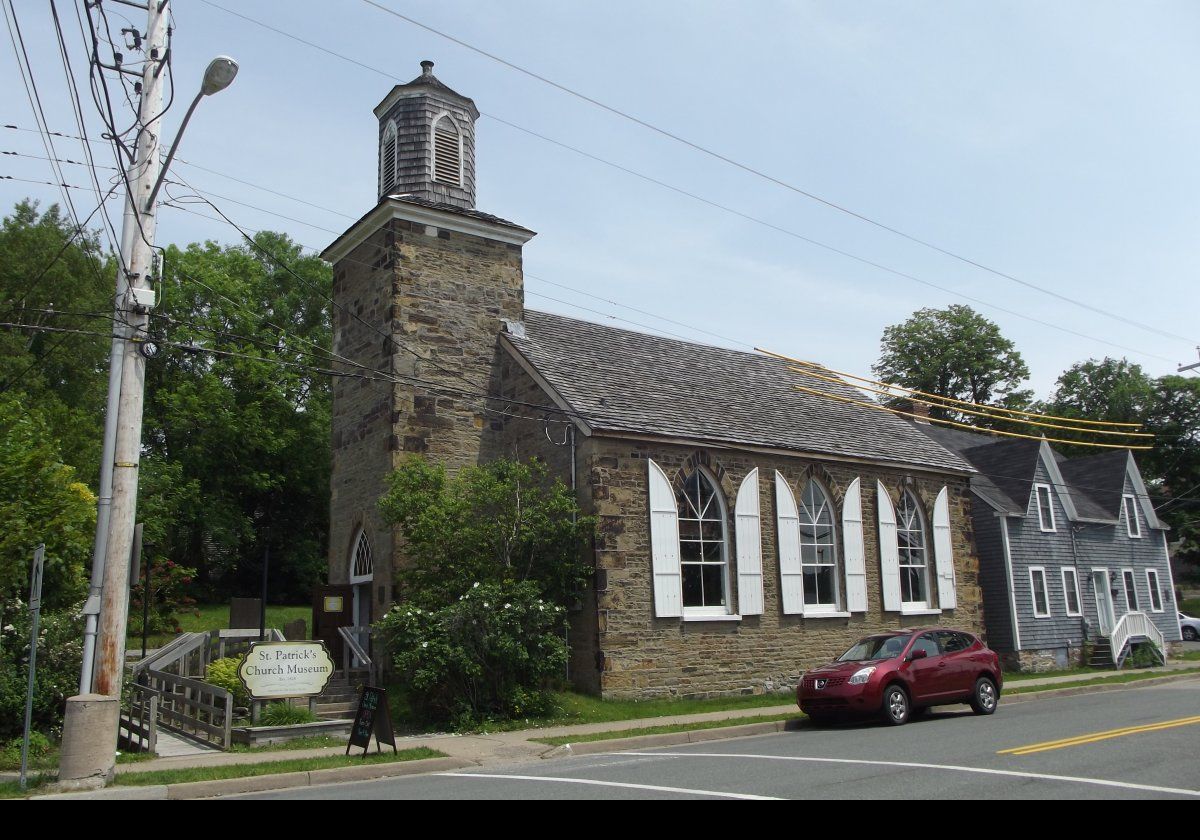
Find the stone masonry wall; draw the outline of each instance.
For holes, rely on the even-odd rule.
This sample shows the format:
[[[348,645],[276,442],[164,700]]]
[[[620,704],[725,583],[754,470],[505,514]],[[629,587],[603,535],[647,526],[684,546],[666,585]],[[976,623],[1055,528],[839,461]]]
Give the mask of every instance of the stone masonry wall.
[[[597,641],[600,688],[604,697],[697,696],[775,691],[794,687],[801,671],[836,658],[860,636],[877,631],[939,624],[983,635],[983,614],[978,561],[971,533],[967,482],[964,478],[728,450],[592,438],[581,448],[581,483],[599,520],[597,544]],[[731,514],[728,530],[733,541],[732,502],[742,479],[756,466],[759,470],[765,608],[762,616],[746,616],[739,621],[699,622],[655,618],[648,510],[648,458],[652,458],[671,477],[696,463],[703,463],[718,477]],[[783,614],[780,601],[774,475],[778,468],[798,496],[806,476],[816,475],[832,494],[839,511],[846,488],[855,477],[861,477],[867,565],[868,612],[847,618],[806,618]],[[897,500],[902,484],[913,489],[929,512],[941,487],[949,486],[958,607],[939,616],[906,617],[882,611],[875,482],[878,477]],[[731,588],[736,602],[736,574],[731,573]],[[936,578],[931,569],[930,584],[936,598]]]
[[[343,582],[347,579],[350,545],[359,523],[367,522],[375,557],[375,616],[382,615],[392,600],[393,571],[404,562],[399,535],[380,521],[376,503],[386,489],[386,476],[407,454],[420,454],[452,471],[497,457],[499,436],[488,427],[495,410],[484,397],[499,388],[498,339],[504,319],[520,321],[523,310],[520,246],[397,219],[391,221],[335,266],[335,299],[344,310],[335,314],[334,351],[403,380],[395,384],[339,378],[334,387],[330,581]]]

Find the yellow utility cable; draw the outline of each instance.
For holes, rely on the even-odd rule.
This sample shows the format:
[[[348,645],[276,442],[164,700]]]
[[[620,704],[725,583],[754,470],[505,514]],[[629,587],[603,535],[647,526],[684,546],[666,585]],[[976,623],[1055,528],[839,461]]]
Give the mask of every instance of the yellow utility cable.
[[[1083,432],[1089,434],[1154,438],[1155,434],[1147,433],[1092,429],[1083,429],[1075,427],[1030,420],[1021,420],[997,417],[988,413],[962,408],[952,409],[966,414],[1011,422],[1063,430]],[[804,368],[790,367],[789,370],[812,378],[838,384],[847,384],[837,378],[822,376]],[[846,386],[890,397],[895,397],[886,390],[864,386]],[[941,408],[944,406],[933,406]]]
[[[779,359],[810,367],[814,367],[852,379],[903,391],[907,393],[955,404],[974,406],[1011,415],[1027,417],[1041,417],[1054,420],[1062,420],[1079,424],[1141,428],[1143,423],[1128,423],[1112,421],[1096,421],[1064,417],[1010,409],[946,397],[874,380],[835,370],[820,364],[797,359],[760,348],[755,348],[757,352]]]
[[[1148,446],[1128,446],[1117,444],[1090,443],[1000,431],[972,426],[964,423],[923,416],[862,401],[854,400],[798,385],[793,385],[794,389],[842,402],[930,422],[960,427],[980,433],[1040,441],[1044,440],[1048,442],[1082,446],[1115,449],[1148,450],[1152,448]]]

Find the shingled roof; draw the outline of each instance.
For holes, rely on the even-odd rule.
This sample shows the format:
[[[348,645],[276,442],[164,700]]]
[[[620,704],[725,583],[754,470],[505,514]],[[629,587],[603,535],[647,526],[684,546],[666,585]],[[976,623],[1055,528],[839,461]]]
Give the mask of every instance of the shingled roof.
[[[751,445],[914,466],[938,471],[973,472],[970,464],[893,415],[799,391],[792,387],[797,384],[862,402],[866,397],[850,386],[809,379],[788,370],[788,363],[766,356],[624,330],[547,313],[527,310],[523,330],[512,330],[504,336],[510,347],[531,366],[586,424],[597,432],[637,433],[735,445]]]

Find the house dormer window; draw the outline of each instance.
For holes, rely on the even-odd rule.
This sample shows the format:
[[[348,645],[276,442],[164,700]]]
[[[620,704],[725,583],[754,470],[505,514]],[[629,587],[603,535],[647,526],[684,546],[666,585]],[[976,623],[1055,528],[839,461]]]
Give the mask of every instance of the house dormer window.
[[[1123,503],[1128,536],[1132,538],[1141,538],[1140,522],[1137,511],[1137,503],[1135,497],[1131,495],[1125,495],[1123,498]]]
[[[394,121],[389,121],[381,138],[379,167],[380,171],[379,177],[380,195],[387,195],[396,189],[397,181],[397,127]]]
[[[448,114],[444,114],[435,121],[433,128],[433,176],[435,181],[458,187],[462,185],[462,136],[453,118]]]
[[[1045,532],[1056,532],[1056,526],[1050,486],[1045,484],[1036,484],[1035,489],[1035,495],[1038,512],[1040,531]]]

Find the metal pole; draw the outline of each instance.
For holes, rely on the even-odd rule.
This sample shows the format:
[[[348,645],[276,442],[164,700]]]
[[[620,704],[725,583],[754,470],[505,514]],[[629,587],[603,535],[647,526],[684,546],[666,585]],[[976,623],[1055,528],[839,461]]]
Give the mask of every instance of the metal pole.
[[[260,641],[266,641],[266,609],[268,585],[269,557],[270,529],[269,525],[265,530],[265,537],[260,604]]]
[[[31,615],[31,639],[27,694],[25,709],[19,785],[21,791],[25,791],[27,783],[28,757],[35,680],[37,644],[40,620],[40,606],[45,545],[40,543],[34,553],[31,581],[29,606]]]
[[[128,294],[118,301],[117,320],[129,324],[129,339],[123,343],[120,397],[113,462],[112,495],[106,556],[120,561],[104,563],[99,630],[93,690],[99,694],[119,698],[123,675],[128,612],[129,557],[133,546],[143,414],[145,361],[139,337],[147,325],[148,294],[141,303],[133,297],[137,291],[148,289],[156,224],[156,207],[146,205],[146,199],[158,178],[163,90],[163,66],[167,53],[167,31],[170,14],[170,0],[149,3],[142,99],[139,111],[140,126],[135,162],[131,172],[132,182],[125,213],[125,228],[132,230],[133,243],[128,255]],[[106,756],[115,757],[117,731],[93,733],[106,749]],[[113,758],[107,758],[110,775]]]
[[[151,560],[148,555],[145,560],[145,577],[143,597],[143,621],[142,644],[142,658],[144,659],[147,655],[148,622],[149,608],[151,593]]]

